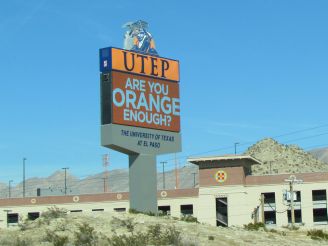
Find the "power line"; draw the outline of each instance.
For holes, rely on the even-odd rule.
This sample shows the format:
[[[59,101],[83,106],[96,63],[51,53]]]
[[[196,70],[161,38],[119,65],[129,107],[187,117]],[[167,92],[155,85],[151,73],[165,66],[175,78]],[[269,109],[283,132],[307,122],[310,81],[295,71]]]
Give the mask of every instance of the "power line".
[[[327,135],[328,133],[328,132],[324,132],[326,133],[316,134],[318,135],[313,135],[309,136],[296,139],[290,140],[284,143],[290,143],[288,142],[303,140],[312,138],[320,136]]]
[[[317,129],[327,127],[328,125],[328,124],[323,124],[325,125],[320,125],[315,127],[307,128],[301,130],[295,131],[290,132],[274,136],[270,137],[273,138],[278,138],[293,135],[300,133]],[[193,155],[195,156],[209,153],[224,150],[232,149],[235,147],[233,146],[227,146],[223,147],[206,151],[195,153],[193,153],[179,157],[178,158],[178,159],[187,158]],[[292,139],[287,142],[302,140],[310,138],[312,138],[328,134],[328,132],[324,132],[326,133],[319,134],[297,139]],[[249,141],[240,143],[237,145],[241,146],[250,145],[250,144],[254,144],[259,141],[257,140]],[[165,161],[170,161],[173,159],[168,159]]]
[[[321,128],[328,127],[328,124],[323,124],[325,125],[321,125],[314,127],[304,129],[291,132],[275,136],[273,137],[276,138],[282,137],[286,136],[293,135],[298,133],[312,130]]]

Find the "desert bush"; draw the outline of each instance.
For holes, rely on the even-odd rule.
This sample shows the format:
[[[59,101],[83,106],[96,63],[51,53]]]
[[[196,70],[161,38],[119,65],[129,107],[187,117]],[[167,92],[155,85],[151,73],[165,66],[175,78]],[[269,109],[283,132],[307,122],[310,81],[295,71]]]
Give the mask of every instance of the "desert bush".
[[[36,220],[38,222],[36,222],[38,226],[41,226],[45,224],[49,225],[52,220],[55,219],[62,218],[66,217],[67,213],[67,210],[62,208],[59,208],[55,206],[48,208],[47,211],[46,211],[42,213],[41,214],[40,218]]]
[[[318,240],[328,240],[328,233],[327,233],[322,230],[316,229],[312,229],[314,230],[310,230],[306,233],[308,234],[306,235],[311,237],[311,239]]]
[[[122,219],[116,218],[118,217],[113,217],[112,221],[111,222],[111,223],[113,226],[126,227],[129,232],[132,233],[133,233],[135,226],[136,223],[134,223],[133,219],[129,218],[124,220]]]
[[[265,229],[265,227],[264,223],[258,222],[260,223],[250,223],[246,225],[244,225],[244,229],[251,231],[257,231],[261,228]]]
[[[147,235],[143,233],[137,233],[139,234],[125,235],[126,234],[120,235],[115,235],[108,239],[108,241],[109,245],[116,246],[142,246],[147,245],[148,239],[147,240]]]
[[[266,231],[273,233],[277,233],[279,232],[275,229],[271,229]]]
[[[133,214],[137,214],[141,213],[141,212],[135,209],[130,208],[129,211],[129,213]]]
[[[31,239],[30,238],[26,238],[16,237],[14,240],[14,241],[13,245],[16,246],[30,246],[34,245]]]
[[[18,225],[18,226],[21,231],[25,231],[29,229],[32,229],[33,227],[33,222],[27,219],[22,219],[20,218]]]
[[[184,215],[179,219],[182,221],[195,223],[199,223],[196,217],[194,217],[191,215]]]
[[[166,241],[167,245],[181,245],[181,238],[182,240],[179,230],[178,232],[174,226],[172,226],[168,228],[164,231],[164,237]]]
[[[214,240],[214,236],[208,236],[208,240],[214,241],[212,240]]]
[[[292,225],[294,226],[289,226],[288,229],[293,230],[298,230],[301,228],[298,226]]]
[[[152,225],[148,226],[148,230],[147,232],[148,236],[152,237],[153,238],[158,238],[161,234],[161,229],[162,229],[160,224],[154,224],[156,225]]]
[[[67,214],[67,210],[62,208],[59,208],[55,206],[48,208],[47,211],[42,213],[41,216],[42,218],[49,219],[64,218]]]
[[[115,235],[108,239],[109,245],[118,246],[133,246],[156,245],[182,245],[182,239],[179,231],[177,231],[175,227],[171,227],[165,228],[161,227],[161,225],[157,224],[149,226],[146,233],[138,232],[140,233],[133,233],[129,235],[124,234],[122,235]]]
[[[61,236],[57,234],[54,232],[48,230],[47,229],[46,234],[45,240],[49,242],[53,243],[54,246],[65,246],[68,242],[69,241],[67,236]]]
[[[150,216],[155,216],[156,214],[150,211],[146,212],[139,211],[135,209],[130,208],[129,211],[129,213],[134,214],[142,214]]]
[[[148,227],[147,235],[148,239],[148,243],[152,245],[181,245],[181,239],[180,232],[176,230],[176,228],[172,226],[164,229],[158,224],[149,226]]]
[[[79,246],[93,246],[97,244],[97,240],[98,238],[94,229],[94,228],[86,223],[82,223],[84,224],[79,225],[79,230],[74,233],[75,237],[74,245]]]
[[[8,230],[5,234],[1,234],[0,241],[0,245],[3,246],[34,246],[33,240],[29,237],[25,235],[23,236],[18,235],[17,232],[9,232]]]
[[[67,222],[64,220],[62,221],[61,221],[56,225],[55,230],[56,231],[65,231],[69,229],[67,226]]]
[[[282,226],[283,228],[288,229],[294,231],[301,229],[300,228],[300,227],[293,225],[288,225],[286,226]]]

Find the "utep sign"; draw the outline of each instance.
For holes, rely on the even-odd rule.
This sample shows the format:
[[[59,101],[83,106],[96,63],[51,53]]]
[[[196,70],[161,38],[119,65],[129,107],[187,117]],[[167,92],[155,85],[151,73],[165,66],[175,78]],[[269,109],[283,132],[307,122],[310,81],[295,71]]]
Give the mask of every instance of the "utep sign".
[[[178,61],[164,58],[151,56],[114,48],[106,48],[100,50],[100,69],[102,73],[110,73],[111,81],[111,123],[125,125],[157,129],[176,132],[180,132],[180,110],[179,87],[178,78],[179,80],[179,65]]]
[[[175,60],[159,57],[151,56],[143,54],[115,48],[105,48],[100,50],[100,71],[103,73],[109,72],[113,70],[125,72],[154,77],[178,82],[180,80],[179,75],[179,62]]]
[[[112,74],[112,123],[164,130],[178,132],[180,132],[180,104],[178,83],[167,82],[163,80],[155,79],[113,71]]]
[[[102,145],[125,153],[134,152],[139,153],[156,154],[176,152],[181,151],[180,128],[180,109],[179,86],[179,62],[175,60],[160,57],[152,56],[115,48],[105,48],[100,50],[101,91],[102,125]]]

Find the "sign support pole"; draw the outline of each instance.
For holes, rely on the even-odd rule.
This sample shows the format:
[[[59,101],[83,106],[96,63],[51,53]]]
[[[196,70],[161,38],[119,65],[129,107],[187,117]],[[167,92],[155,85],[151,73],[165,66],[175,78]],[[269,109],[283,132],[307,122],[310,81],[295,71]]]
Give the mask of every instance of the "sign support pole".
[[[130,204],[130,208],[142,212],[148,212],[157,213],[157,182],[156,159],[156,155],[138,154],[129,154],[129,184]]]

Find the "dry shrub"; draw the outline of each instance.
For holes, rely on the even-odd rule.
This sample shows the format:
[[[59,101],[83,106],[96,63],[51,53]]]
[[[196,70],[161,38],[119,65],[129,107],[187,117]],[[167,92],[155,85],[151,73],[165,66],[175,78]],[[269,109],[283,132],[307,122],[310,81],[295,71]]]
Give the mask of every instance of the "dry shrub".
[[[316,229],[312,229],[314,230],[309,230],[307,233],[307,235],[311,237],[311,239],[318,240],[328,240],[328,233],[327,233],[322,230]]]
[[[98,237],[93,227],[84,222],[83,224],[79,225],[79,229],[78,231],[74,233],[75,237],[75,240],[74,245],[79,246],[92,246],[97,245],[98,239]]]
[[[244,229],[251,231],[257,231],[261,228],[265,229],[265,225],[263,223],[259,222],[260,223],[250,223],[246,225],[244,225]]]
[[[62,208],[59,208],[55,206],[48,208],[47,211],[42,213],[41,216],[42,218],[49,219],[63,218],[66,217],[67,213],[67,210]]]
[[[68,242],[69,241],[67,236],[63,236],[59,235],[52,231],[47,230],[46,233],[46,235],[45,240],[53,243],[54,246],[65,246]]]
[[[129,235],[125,234],[121,235],[115,235],[108,239],[109,244],[115,246],[133,246],[156,245],[178,245],[176,246],[182,245],[182,239],[179,231],[177,231],[175,227],[162,228],[159,224],[148,226],[148,229],[146,233],[138,232],[140,233],[132,233]]]

